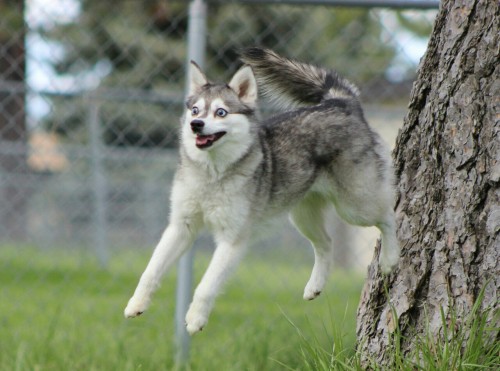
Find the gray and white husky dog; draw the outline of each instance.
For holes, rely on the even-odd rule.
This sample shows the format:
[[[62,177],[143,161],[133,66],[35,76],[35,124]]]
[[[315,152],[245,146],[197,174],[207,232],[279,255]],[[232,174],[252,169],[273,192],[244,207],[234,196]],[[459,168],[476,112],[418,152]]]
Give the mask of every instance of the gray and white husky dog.
[[[249,47],[240,56],[245,65],[237,71],[228,84],[211,83],[195,63],[190,64],[190,83],[187,110],[182,119],[180,161],[172,186],[170,223],[164,232],[125,310],[125,317],[136,317],[146,310],[162,276],[192,244],[199,230],[205,226],[213,233],[216,244],[214,255],[195,293],[186,316],[186,326],[190,335],[199,331],[205,326],[217,295],[243,255],[254,226],[259,222],[280,212],[289,211],[291,223],[312,243],[316,259],[310,277],[302,296],[308,301],[317,297],[323,289],[332,264],[332,242],[324,227],[325,210],[333,206],[341,217],[349,223],[362,226],[376,226],[381,232],[382,241],[379,265],[385,273],[398,263],[399,251],[395,228],[393,172],[389,153],[378,135],[368,126],[358,99],[358,88],[332,71],[282,57],[270,50]],[[284,112],[266,120],[259,120],[257,112],[257,85],[264,93],[281,104]]]

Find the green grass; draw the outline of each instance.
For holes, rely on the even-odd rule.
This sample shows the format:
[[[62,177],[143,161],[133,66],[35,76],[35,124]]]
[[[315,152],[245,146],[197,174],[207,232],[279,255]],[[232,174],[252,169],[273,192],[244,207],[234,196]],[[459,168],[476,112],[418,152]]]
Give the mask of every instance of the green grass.
[[[122,313],[151,252],[126,250],[114,255],[107,269],[100,269],[93,255],[77,250],[50,249],[43,250],[22,246],[2,246],[0,252],[0,370],[175,370],[174,323],[175,271],[167,275],[148,312],[135,320],[124,320]],[[183,368],[190,370],[347,370],[362,370],[360,356],[355,350],[355,314],[363,281],[362,276],[344,272],[334,272],[322,296],[311,302],[302,301],[302,291],[310,273],[312,256],[295,252],[278,251],[273,252],[263,251],[249,255],[218,301],[206,329],[192,338],[190,362]],[[392,359],[390,368],[378,366],[374,361],[370,368],[374,370],[500,370],[500,347],[498,327],[493,327],[486,319],[499,315],[492,310],[480,311],[481,296],[464,324],[460,325],[453,311],[446,319],[443,313],[444,330],[439,338],[428,332],[423,335],[414,335],[409,331],[403,336],[397,327],[390,344]],[[210,255],[199,251],[196,256],[195,282],[199,282]],[[411,340],[413,350],[407,355],[400,351],[399,344]],[[464,328],[472,328],[469,335]]]
[[[150,255],[150,251],[137,251],[127,250],[112,256],[108,269],[101,269],[92,255],[73,249],[54,249],[44,250],[23,246],[1,246],[0,254],[0,370],[169,370],[173,368],[175,356],[173,319],[175,290],[175,271],[168,274],[149,311],[139,318],[130,321],[123,318],[123,309]],[[363,280],[361,276],[340,272],[334,273],[323,295],[311,303],[302,300],[302,291],[312,268],[312,256],[285,254],[285,261],[282,252],[251,254],[242,263],[240,269],[218,301],[206,329],[192,338],[190,363],[185,368],[195,370],[258,370],[303,369],[304,360],[301,348],[304,339],[313,339],[320,348],[330,348],[332,341],[332,327],[342,332],[339,336],[344,343],[342,349],[347,358],[354,355],[355,327],[355,313]],[[197,252],[195,268],[197,283],[208,262],[208,254]],[[295,328],[302,329],[299,337]]]
[[[402,370],[443,371],[454,370],[500,370],[500,345],[499,338],[500,334],[499,321],[499,313],[490,306],[481,310],[484,293],[484,288],[480,293],[471,310],[465,318],[459,321],[456,310],[452,307],[447,317],[441,307],[441,323],[442,329],[439,334],[434,334],[427,325],[423,335],[412,336],[413,351],[405,357],[394,356],[392,363]],[[396,339],[395,344],[400,343],[404,338],[398,330],[395,335]]]
[[[387,363],[382,366],[375,360],[367,360],[365,366],[361,366],[361,356],[360,352],[352,353],[352,347],[346,347],[343,342],[344,336],[338,330],[337,324],[331,326],[332,336],[329,348],[324,347],[318,339],[313,336],[304,336],[301,329],[292,322],[301,340],[299,348],[302,356],[302,363],[301,370],[322,371],[338,370],[347,371],[360,371],[367,368],[376,371],[394,370],[407,371],[493,370],[500,370],[500,313],[493,307],[483,308],[482,304],[484,292],[484,288],[480,293],[470,312],[463,318],[459,320],[455,308],[451,307],[447,317],[441,308],[441,329],[437,335],[431,330],[427,322],[423,334],[411,328],[406,331],[409,335],[403,335],[398,325],[387,347],[389,358]],[[403,343],[411,349],[403,352],[401,348]],[[394,310],[393,311],[394,322],[399,323]]]

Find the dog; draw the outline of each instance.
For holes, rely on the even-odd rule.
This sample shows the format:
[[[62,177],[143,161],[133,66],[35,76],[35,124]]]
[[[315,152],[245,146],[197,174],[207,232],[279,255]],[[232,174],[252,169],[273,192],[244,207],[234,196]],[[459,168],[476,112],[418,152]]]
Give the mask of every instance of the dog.
[[[381,232],[381,248],[379,264],[383,272],[389,272],[398,262],[399,252],[393,207],[394,199],[393,171],[390,154],[380,138],[367,124],[359,100],[357,87],[334,71],[283,57],[271,50],[252,47],[241,52],[242,66],[227,84],[210,82],[194,61],[190,63],[187,109],[181,120],[180,163],[173,180],[170,220],[124,312],[126,317],[136,317],[146,310],[162,276],[192,244],[201,228],[206,227],[212,232],[216,245],[213,257],[195,292],[185,319],[188,333],[193,334],[202,330],[206,324],[218,293],[243,256],[253,228],[261,221],[288,210],[292,224],[312,243],[315,259],[310,278],[305,287],[303,296],[307,301],[316,298],[323,289],[332,265],[332,243],[324,225],[325,210],[333,206],[342,219],[351,224],[362,226],[376,226]],[[262,93],[279,104],[281,112],[267,119],[260,120],[257,106],[258,86]]]

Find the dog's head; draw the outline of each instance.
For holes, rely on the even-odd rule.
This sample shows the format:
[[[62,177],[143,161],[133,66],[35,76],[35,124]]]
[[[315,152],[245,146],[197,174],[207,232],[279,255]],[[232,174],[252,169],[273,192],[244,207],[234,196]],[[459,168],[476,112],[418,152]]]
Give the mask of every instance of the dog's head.
[[[257,85],[252,69],[248,66],[244,66],[236,72],[228,84],[211,84],[195,62],[191,62],[189,72],[189,91],[186,103],[187,111],[184,117],[182,133],[183,144],[187,147],[190,152],[203,151],[215,151],[219,148],[238,145],[243,146],[249,139],[256,126],[252,122],[256,108],[257,92]]]

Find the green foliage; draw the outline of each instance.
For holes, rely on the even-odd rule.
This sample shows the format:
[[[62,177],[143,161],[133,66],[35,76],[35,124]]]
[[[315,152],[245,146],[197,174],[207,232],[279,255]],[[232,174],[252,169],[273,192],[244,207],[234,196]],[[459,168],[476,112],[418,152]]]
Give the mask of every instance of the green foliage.
[[[396,49],[393,44],[384,42],[382,35],[384,30],[380,20],[375,18],[369,9],[318,8],[313,8],[312,16],[318,24],[323,24],[327,26],[317,30],[317,34],[309,36],[310,40],[298,50],[303,50],[301,58],[318,61],[322,64],[334,68],[342,74],[349,77],[358,84],[362,84],[376,77],[383,78],[383,74],[396,54]]]
[[[154,92],[165,97],[169,103],[162,105],[106,101],[101,104],[100,117],[105,129],[105,142],[110,145],[154,146],[175,147],[177,142],[178,117],[182,107],[185,77],[184,68],[187,56],[187,34],[188,12],[187,2],[150,0],[145,2],[120,0],[111,2],[92,0],[82,0],[80,16],[72,23],[56,24],[47,29],[37,30],[46,39],[63,46],[64,52],[53,64],[60,75],[80,78],[108,69],[100,81],[99,88],[116,88],[125,93],[129,90]],[[281,53],[332,67],[360,84],[375,78],[381,78],[396,54],[396,46],[385,37],[381,20],[370,9],[349,9],[317,6],[253,5],[210,3],[207,21],[207,69],[213,79],[228,79],[238,66],[237,51],[244,47],[257,44],[272,48]],[[54,101],[51,114],[47,119],[47,126],[80,142],[85,136],[85,126],[89,102],[80,98],[70,101]],[[416,29],[419,23],[401,15],[408,25]],[[79,90],[85,86],[74,86]]]
[[[427,37],[431,34],[432,28],[431,23],[422,18],[426,16],[425,12],[421,17],[415,17],[415,13],[412,13],[412,16],[408,16],[405,12],[397,12],[396,14],[399,24],[407,30],[418,36],[423,37]]]
[[[110,2],[86,0],[81,2],[81,15],[72,23],[57,24],[46,29],[38,30],[44,38],[62,46],[64,50],[63,56],[53,62],[56,71],[62,76],[73,77],[76,85],[72,89],[79,90],[87,88],[79,82],[85,80],[86,76],[104,73],[99,83],[99,91],[94,95],[99,95],[99,118],[103,128],[105,143],[112,146],[175,147],[177,143],[177,129],[182,103],[185,76],[183,67],[186,59],[186,47],[185,36],[187,25],[186,3],[180,2],[167,2],[157,1],[139,2],[122,0]],[[48,128],[77,142],[86,141],[89,106],[96,104],[96,100],[91,101],[85,98],[63,99],[54,99],[51,113],[45,120]],[[164,102],[151,102],[143,91],[154,93],[163,98]],[[111,94],[105,89],[118,89]],[[113,97],[117,92],[121,93],[123,97]],[[135,99],[131,99],[137,94],[141,94]]]
[[[23,2],[19,1],[8,0],[0,1],[0,12],[1,16],[0,25],[0,43],[10,43],[9,39],[16,39],[21,38],[24,32],[25,25],[23,17],[23,11],[24,7]]]

